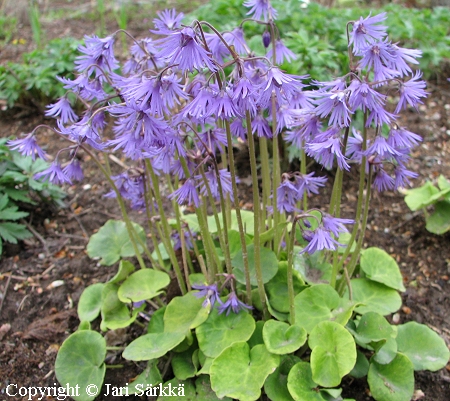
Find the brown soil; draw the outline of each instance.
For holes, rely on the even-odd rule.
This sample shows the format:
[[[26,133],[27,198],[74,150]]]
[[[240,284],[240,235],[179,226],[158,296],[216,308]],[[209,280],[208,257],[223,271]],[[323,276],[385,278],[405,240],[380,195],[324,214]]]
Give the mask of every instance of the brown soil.
[[[8,400],[4,390],[9,383],[16,383],[20,386],[55,386],[54,362],[60,343],[77,328],[76,306],[81,293],[87,285],[107,280],[115,274],[115,267],[101,267],[86,255],[85,248],[89,237],[110,218],[120,219],[120,213],[114,200],[102,198],[109,190],[101,175],[89,158],[85,156],[85,183],[67,187],[67,209],[55,210],[44,206],[31,211],[29,222],[37,233],[36,237],[16,246],[6,244],[3,257],[0,261],[0,380],[0,398]],[[396,322],[401,323],[414,320],[429,326],[450,343],[450,233],[439,237],[426,231],[423,214],[409,212],[402,195],[389,192],[374,196],[365,245],[382,247],[395,258],[401,267],[407,291],[403,294],[403,306],[395,316]],[[442,173],[450,179],[450,87],[445,80],[429,84],[430,97],[419,113],[411,112],[405,116],[404,126],[424,137],[424,144],[414,153],[411,168],[421,175],[413,184],[419,186],[428,179],[434,180]],[[420,372],[416,374],[416,399],[446,401],[450,399],[450,364],[446,369],[436,372]],[[0,136],[15,135],[28,131],[44,120],[35,112],[14,109],[2,113],[0,120]],[[46,37],[73,36],[78,38],[95,32],[95,22],[87,19],[59,18],[45,22]],[[108,355],[108,363],[124,363],[124,369],[107,371],[105,383],[120,386],[131,380],[143,370],[141,365],[121,360],[119,354]],[[26,38],[26,45],[8,44],[0,54],[1,60],[18,60],[22,52],[30,49],[32,45],[30,27],[22,26],[15,39]],[[372,400],[366,381],[344,382],[344,395],[357,401]],[[131,25],[131,32],[137,36],[146,36],[151,19],[150,15],[140,15]],[[111,340],[116,345],[128,342],[133,334],[125,331]],[[49,151],[64,145],[44,134],[43,140]],[[344,201],[354,205],[354,183],[345,188]],[[90,3],[61,1],[58,7],[72,7],[68,11],[77,9],[76,5],[88,8]],[[323,197],[312,199],[314,207],[321,207],[329,189],[325,190]],[[117,29],[113,20],[108,25],[108,33]],[[242,183],[242,193],[248,197],[249,188]],[[343,210],[351,215],[352,207]],[[101,396],[97,400],[109,399]],[[141,215],[132,216],[139,220]]]

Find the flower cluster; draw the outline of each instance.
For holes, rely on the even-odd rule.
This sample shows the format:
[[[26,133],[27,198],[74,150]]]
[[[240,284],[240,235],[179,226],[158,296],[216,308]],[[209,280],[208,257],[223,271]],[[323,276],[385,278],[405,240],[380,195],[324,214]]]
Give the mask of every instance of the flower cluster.
[[[352,23],[349,42],[351,59],[349,73],[328,82],[313,81],[306,75],[286,74],[276,65],[296,58],[273,29],[266,29],[263,40],[266,47],[271,46],[266,57],[255,57],[245,40],[242,25],[221,34],[206,23],[196,22],[189,26],[180,24],[184,16],[173,9],[158,13],[152,32],[158,39],[145,38],[132,44],[129,58],[122,66],[114,54],[115,35],[104,38],[86,37],[75,64],[78,75],[75,79],[59,78],[67,90],[72,92],[88,107],[80,117],[75,113],[67,95],[49,106],[46,115],[57,118],[56,132],[73,143],[68,149],[71,159],[67,165],[62,165],[61,151],[49,168],[39,175],[55,183],[71,183],[84,177],[75,156],[77,152],[88,147],[104,152],[120,151],[136,165],[136,169],[111,178],[117,188],[109,196],[120,195],[130,201],[133,208],[144,209],[154,203],[145,198],[157,184],[152,178],[168,177],[172,191],[168,197],[179,204],[198,208],[206,202],[224,199],[234,202],[233,186],[238,180],[232,173],[225,154],[233,144],[253,137],[276,142],[279,136],[327,169],[349,170],[353,164],[361,164],[373,181],[373,187],[379,191],[390,190],[406,185],[415,174],[407,169],[410,151],[422,139],[396,122],[398,113],[408,107],[416,108],[427,94],[420,72],[414,72],[409,64],[416,64],[421,51],[402,48],[388,40],[386,26],[380,25],[386,18],[385,14],[363,18]],[[327,179],[303,171],[277,175],[265,199],[273,204],[262,205],[278,215],[302,211],[301,201],[317,193]],[[330,218],[324,216],[318,229],[303,233],[310,243],[304,251],[333,250],[339,245],[336,238],[350,220],[336,219],[332,224]],[[244,3],[253,19],[263,19],[269,28],[277,15],[269,0],[249,0]],[[11,146],[27,156],[46,158],[33,133],[24,138],[9,142]],[[353,122],[358,113],[363,116],[363,124],[356,129]],[[392,110],[388,97],[398,100]],[[223,165],[216,163],[218,153],[222,155]],[[225,75],[225,67],[232,67],[231,74]]]

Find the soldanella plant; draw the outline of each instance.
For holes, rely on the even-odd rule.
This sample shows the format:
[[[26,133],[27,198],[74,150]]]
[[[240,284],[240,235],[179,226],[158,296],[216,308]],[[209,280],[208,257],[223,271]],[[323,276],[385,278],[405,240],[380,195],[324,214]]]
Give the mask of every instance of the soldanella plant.
[[[115,43],[123,31],[104,38],[86,37],[75,64],[76,79],[59,78],[70,93],[48,107],[47,115],[57,118],[56,128],[40,127],[12,144],[24,154],[46,158],[37,141],[40,129],[51,129],[70,143],[39,176],[61,185],[84,178],[78,155],[89,154],[112,187],[108,196],[117,198],[124,220],[107,222],[89,241],[87,253],[108,267],[119,261],[117,274],[105,283],[97,283],[84,289],[78,305],[79,328],[60,346],[55,369],[60,385],[80,388],[76,400],[92,400],[101,389],[105,373],[107,352],[117,352],[126,362],[139,364],[143,372],[121,389],[114,388],[115,395],[184,396],[199,400],[232,399],[251,401],[264,396],[274,401],[297,400],[345,400],[340,385],[346,376],[367,378],[372,396],[378,401],[409,401],[414,393],[414,370],[438,370],[445,366],[450,356],[444,340],[426,326],[413,322],[393,326],[388,317],[402,306],[399,292],[406,290],[396,261],[380,248],[362,249],[372,191],[384,191],[406,186],[415,174],[407,168],[410,152],[422,139],[397,122],[398,115],[408,107],[416,108],[428,94],[419,71],[412,70],[422,52],[401,47],[388,39],[385,13],[351,21],[342,28],[348,38],[348,73],[329,82],[317,82],[305,72],[288,76],[278,65],[297,57],[283,43],[276,26],[277,13],[268,0],[247,0],[248,18],[233,30],[220,32],[206,21],[187,22],[173,9],[157,14],[151,38],[136,40],[127,34],[131,44],[129,58],[123,63],[114,56]],[[252,183],[253,211],[244,210],[234,158],[236,145],[248,147]],[[344,178],[359,175],[359,189],[354,215],[341,216]],[[307,171],[307,164],[335,172],[329,204],[310,209],[311,200],[326,184],[326,177]],[[122,347],[107,347],[105,333],[135,324],[142,335]],[[244,39],[247,24],[259,24],[266,54],[254,54]],[[292,146],[298,149],[301,171],[284,171],[286,164],[281,155]],[[112,176],[108,155],[116,151],[130,168]],[[146,228],[129,220],[127,203],[146,215]],[[78,116],[72,108],[73,93],[86,110]]]

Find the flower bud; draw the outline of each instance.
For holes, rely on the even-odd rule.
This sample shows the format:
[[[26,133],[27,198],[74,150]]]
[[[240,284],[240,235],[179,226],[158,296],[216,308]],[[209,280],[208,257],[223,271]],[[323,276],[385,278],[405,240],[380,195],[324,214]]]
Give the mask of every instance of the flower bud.
[[[271,41],[271,37],[270,32],[266,31],[263,34],[262,38],[264,47],[267,48],[269,47]]]

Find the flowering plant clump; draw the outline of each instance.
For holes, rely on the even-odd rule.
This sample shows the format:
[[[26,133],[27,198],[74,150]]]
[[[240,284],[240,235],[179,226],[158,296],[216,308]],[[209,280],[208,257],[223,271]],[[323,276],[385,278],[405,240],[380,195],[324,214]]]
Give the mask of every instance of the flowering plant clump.
[[[47,114],[58,119],[54,132],[70,141],[69,147],[60,151],[49,168],[39,174],[55,183],[71,183],[84,177],[76,154],[86,151],[104,173],[121,208],[124,221],[108,221],[89,241],[87,253],[109,266],[120,260],[118,273],[108,282],[91,285],[83,292],[78,307],[80,328],[63,343],[56,359],[56,375],[61,384],[95,384],[101,389],[105,372],[106,343],[104,337],[89,326],[100,314],[102,331],[114,330],[149,320],[146,332],[123,348],[122,358],[142,364],[142,375],[122,389],[128,394],[140,394],[140,389],[163,384],[174,385],[196,399],[234,398],[241,400],[258,400],[263,390],[270,400],[342,400],[340,386],[343,376],[366,377],[375,400],[410,400],[414,390],[414,370],[443,368],[450,357],[444,341],[426,326],[412,323],[392,327],[384,317],[400,309],[403,280],[396,261],[380,248],[362,249],[372,191],[395,190],[417,175],[407,169],[410,151],[422,138],[397,123],[398,114],[407,107],[416,108],[427,95],[420,73],[413,70],[421,51],[402,48],[388,40],[384,14],[362,18],[347,25],[349,68],[347,75],[322,83],[306,75],[289,75],[277,65],[296,58],[279,37],[275,22],[277,13],[268,0],[247,0],[248,18],[232,31],[220,32],[204,20],[183,24],[183,15],[173,10],[162,11],[154,21],[153,39],[132,40],[129,58],[123,63],[114,55],[114,43],[119,32],[105,38],[86,37],[75,64],[76,79],[59,78],[69,92],[75,93],[87,109],[80,117],[73,111],[67,95],[48,108]],[[253,211],[241,210],[233,148],[243,142],[249,149],[253,195]],[[309,209],[309,201],[326,183],[326,178],[307,172],[307,156],[328,170],[337,168],[328,209]],[[359,173],[358,199],[354,216],[341,217],[343,178],[351,168]],[[256,56],[245,41],[245,24],[257,23],[265,27],[261,38],[268,54]],[[18,150],[31,156],[46,157],[35,140],[37,129],[24,138],[10,142]],[[283,145],[300,149],[300,171],[281,171]],[[130,221],[124,201],[146,214],[153,251],[148,250],[144,228]],[[121,152],[131,167],[119,175],[112,175],[107,156],[100,160],[97,155]],[[163,291],[174,280],[180,295],[168,300]],[[81,393],[76,399],[91,400],[97,394]],[[167,198],[174,210],[169,215],[162,199]],[[124,258],[136,256],[140,269]]]

